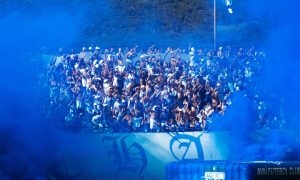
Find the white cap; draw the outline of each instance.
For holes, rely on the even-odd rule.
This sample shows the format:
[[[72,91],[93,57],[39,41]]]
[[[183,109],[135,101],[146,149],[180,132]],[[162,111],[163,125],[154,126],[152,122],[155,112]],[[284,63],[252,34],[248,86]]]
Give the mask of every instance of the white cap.
[[[101,105],[105,107],[109,105],[107,103],[103,103],[103,104]]]
[[[97,64],[98,60],[94,60],[93,63],[95,66]]]
[[[87,49],[92,50],[93,48],[91,46]]]
[[[83,75],[86,71],[85,69],[80,69],[80,71]]]
[[[97,46],[94,48],[97,50],[101,49]]]
[[[152,110],[155,111],[155,108],[158,106],[153,106]]]

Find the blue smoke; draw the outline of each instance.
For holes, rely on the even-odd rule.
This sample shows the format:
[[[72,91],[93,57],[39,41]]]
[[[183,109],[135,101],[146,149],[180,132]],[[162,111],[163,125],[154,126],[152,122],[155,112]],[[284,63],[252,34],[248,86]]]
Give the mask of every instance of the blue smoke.
[[[299,98],[300,86],[297,70],[299,66],[298,55],[299,42],[300,38],[298,31],[300,26],[299,21],[299,12],[297,9],[299,2],[293,1],[248,1],[238,4],[242,4],[240,11],[238,6],[234,6],[239,13],[245,13],[246,19],[261,22],[260,29],[264,28],[266,31],[265,37],[257,46],[263,48],[267,54],[267,62],[263,76],[257,82],[257,86],[260,90],[259,96],[268,99],[269,112],[273,111],[280,115],[284,122],[284,128],[280,129],[266,129],[259,131],[255,130],[254,123],[257,118],[257,109],[248,97],[242,96],[242,93],[232,96],[233,104],[219,121],[221,121],[218,128],[229,131],[231,136],[230,149],[231,152],[229,158],[233,160],[300,160],[300,155],[299,142],[297,139],[297,133],[300,127],[299,118],[300,118],[298,102]],[[252,38],[251,33],[248,38]]]
[[[76,41],[81,30],[82,16],[81,11],[75,15],[52,7],[44,8],[44,11],[28,14],[21,9],[15,6],[17,10],[7,10],[7,14],[1,14],[0,19],[0,48],[1,60],[0,65],[1,69],[0,78],[1,82],[0,89],[0,117],[0,179],[7,177],[14,179],[29,179],[38,178],[46,179],[49,172],[49,168],[61,157],[57,155],[58,149],[56,137],[62,134],[59,130],[54,129],[52,123],[46,121],[41,112],[40,106],[44,103],[47,92],[37,85],[37,75],[43,72],[43,67],[35,63],[32,59],[45,47],[52,50],[60,47],[69,46]]]
[[[16,179],[23,177],[30,179],[37,177],[46,177],[51,168],[59,159],[58,147],[61,142],[58,137],[67,135],[52,125],[53,122],[47,122],[40,111],[40,107],[48,93],[45,89],[37,89],[37,80],[36,75],[41,70],[38,64],[29,63],[31,58],[45,48],[52,52],[61,47],[71,47],[79,44],[83,46],[98,42],[97,38],[81,39],[88,25],[87,14],[96,11],[87,3],[76,3],[72,6],[53,5],[49,3],[41,4],[29,13],[26,10],[27,5],[21,5],[17,3],[10,6],[0,6],[3,10],[0,14],[0,103],[0,177],[12,177]],[[300,85],[297,75],[299,64],[298,58],[299,52],[299,16],[298,12],[299,2],[295,1],[260,1],[246,0],[248,1],[233,2],[233,9],[236,14],[233,19],[226,15],[226,20],[234,25],[246,20],[262,23],[253,23],[265,35],[258,46],[265,48],[270,61],[267,66],[264,78],[260,79],[259,84],[265,86],[269,91],[269,95],[281,98],[280,104],[286,121],[286,133],[273,130],[254,134],[253,123],[256,111],[251,101],[241,93],[237,93],[233,98],[233,105],[220,120],[222,126],[218,129],[227,130],[232,134],[231,149],[232,153],[230,159],[241,160],[299,160],[300,144],[296,139],[294,131],[298,131],[300,127],[299,119],[300,115],[299,97]],[[173,45],[188,47],[190,42],[201,47],[207,42],[193,32],[178,36],[171,41],[172,36],[165,32],[158,32],[154,34],[147,35],[145,28],[136,31],[128,33],[128,39],[133,36],[138,36],[144,38],[128,40],[125,45],[134,45],[140,41],[147,45],[155,44],[165,46],[169,43]],[[108,1],[102,1],[99,6],[103,5],[101,12],[97,18],[108,21],[118,18],[118,14],[111,11],[110,6],[104,4]],[[251,41],[251,36],[256,33],[254,28],[252,34],[238,36],[234,33],[220,35],[224,44],[223,39],[232,39],[237,44],[244,44],[248,37]],[[110,41],[105,41],[114,45],[119,45],[119,37],[111,37]],[[108,37],[111,29],[102,29]],[[123,34],[117,29],[114,34]],[[238,17],[245,15],[245,19],[239,19]]]

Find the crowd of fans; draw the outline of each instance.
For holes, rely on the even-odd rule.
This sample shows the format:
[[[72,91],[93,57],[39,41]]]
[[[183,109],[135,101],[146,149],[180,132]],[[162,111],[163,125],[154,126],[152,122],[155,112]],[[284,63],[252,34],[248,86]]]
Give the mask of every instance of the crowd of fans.
[[[164,51],[153,46],[146,51],[141,50],[137,47],[121,49],[101,49],[97,47],[84,48],[77,54],[73,51],[69,54],[62,54],[54,58],[50,65],[48,73],[50,89],[51,106],[64,108],[64,126],[70,127],[89,128],[95,130],[109,129],[115,132],[142,131],[158,132],[163,131],[184,131],[207,130],[212,122],[214,116],[222,116],[227,108],[231,103],[231,93],[242,90],[254,96],[253,88],[249,88],[261,74],[265,61],[265,54],[255,48],[245,49],[233,49],[229,47],[221,47],[216,50],[198,49],[191,47],[186,50],[168,48]],[[266,124],[264,115],[259,114],[257,124]],[[263,109],[263,102],[258,103],[258,108]]]

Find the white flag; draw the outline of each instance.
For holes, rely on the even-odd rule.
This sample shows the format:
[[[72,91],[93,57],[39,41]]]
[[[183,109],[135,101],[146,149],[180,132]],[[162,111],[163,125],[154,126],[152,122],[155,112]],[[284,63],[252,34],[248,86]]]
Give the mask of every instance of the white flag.
[[[231,14],[233,14],[232,4],[232,0],[224,0],[224,3],[228,9],[228,12]]]

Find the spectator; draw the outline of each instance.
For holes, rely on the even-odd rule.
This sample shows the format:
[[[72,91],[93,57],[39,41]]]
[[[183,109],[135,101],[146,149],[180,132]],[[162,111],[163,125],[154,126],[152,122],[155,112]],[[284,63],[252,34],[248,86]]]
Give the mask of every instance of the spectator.
[[[51,104],[63,106],[68,108],[65,116],[66,126],[71,126],[76,119],[90,123],[94,129],[100,129],[111,128],[115,131],[149,131],[172,131],[207,130],[215,114],[223,115],[227,107],[231,105],[230,96],[236,91],[244,90],[249,97],[254,96],[256,92],[250,88],[260,74],[265,55],[253,47],[247,51],[242,48],[235,50],[229,47],[221,47],[216,51],[191,48],[188,53],[184,50],[167,48],[165,53],[151,46],[145,54],[138,52],[138,46],[123,50],[119,47],[116,53],[113,48],[102,50],[98,47],[83,48],[78,55],[72,50],[71,54],[66,54],[58,57],[51,64],[48,72]],[[271,123],[266,120],[266,112],[264,103],[258,103],[258,124],[264,126]],[[278,122],[278,115],[274,121]]]

